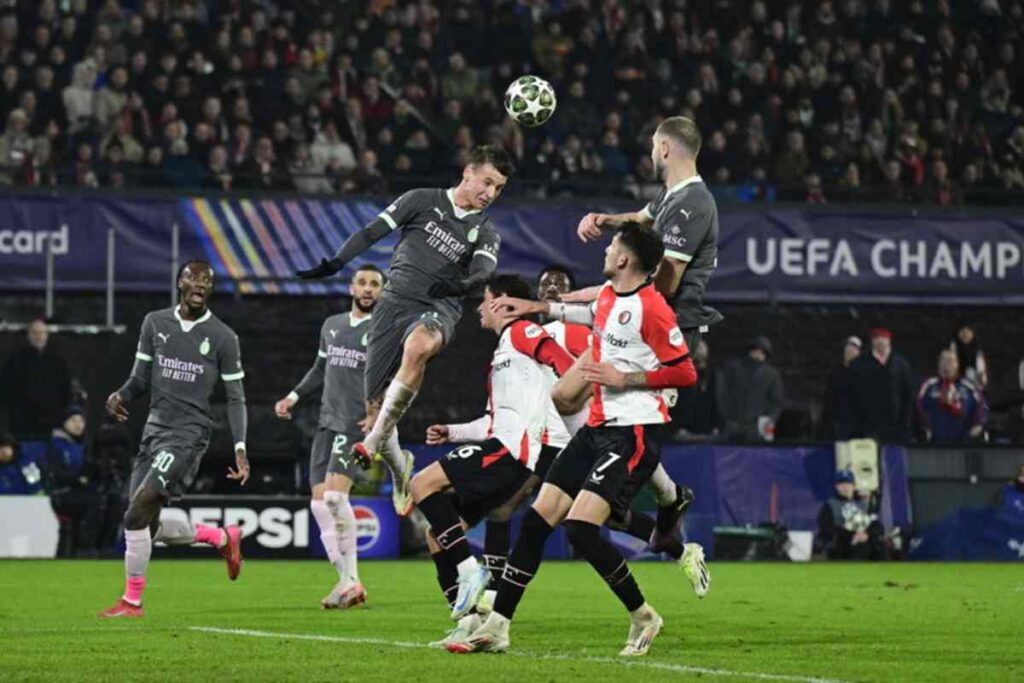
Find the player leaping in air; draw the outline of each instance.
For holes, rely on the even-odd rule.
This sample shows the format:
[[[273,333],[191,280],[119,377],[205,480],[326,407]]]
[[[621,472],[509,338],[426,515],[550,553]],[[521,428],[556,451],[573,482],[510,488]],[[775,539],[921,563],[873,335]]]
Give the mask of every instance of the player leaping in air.
[[[577,233],[582,241],[594,241],[625,223],[633,222],[650,227],[662,238],[664,254],[655,278],[655,286],[673,307],[679,327],[690,349],[696,349],[703,333],[724,318],[720,313],[702,301],[710,276],[717,266],[718,214],[715,199],[697,172],[697,159],[702,143],[701,134],[695,122],[681,115],[663,120],[653,135],[651,157],[655,174],[665,184],[656,198],[639,211],[620,214],[588,213],[579,223]],[[686,498],[686,489],[679,489],[677,496],[671,483],[660,471],[652,478],[658,497],[659,510],[653,545],[661,550],[676,535],[679,522],[693,497]],[[593,287],[565,296],[562,301],[578,303],[593,301],[599,288]]]
[[[363,441],[354,446],[352,452],[362,466],[367,467],[378,453],[389,467],[394,484],[393,501],[398,514],[407,515],[414,505],[408,489],[413,463],[399,448],[396,426],[413,401],[422,384],[427,363],[449,343],[462,311],[462,298],[473,289],[482,285],[496,268],[501,237],[483,212],[498,198],[514,168],[510,156],[499,147],[483,146],[472,149],[460,183],[452,189],[411,189],[388,206],[374,221],[347,239],[333,259],[323,259],[315,268],[297,273],[306,280],[331,276],[393,231],[401,232],[391,260],[388,282],[370,324],[365,383],[368,419],[374,425]]]
[[[518,540],[508,560],[491,615],[466,641],[448,644],[451,652],[504,651],[509,647],[509,625],[525,589],[538,570],[546,541],[556,525],[565,521],[567,535],[578,555],[587,559],[629,611],[631,626],[623,656],[645,655],[662,626],[662,619],[646,602],[621,553],[600,535],[600,527],[614,515],[623,519],[633,499],[659,462],[659,445],[650,436],[650,426],[667,423],[668,413],[660,389],[693,385],[697,374],[671,309],[649,281],[664,254],[660,238],[652,232],[635,224],[621,225],[606,252],[603,271],[610,280],[601,289],[594,307],[498,298],[491,305],[519,315],[544,314],[593,327],[593,361],[583,365],[583,377],[594,385],[588,424],[578,432],[553,463],[538,496],[525,517]]]
[[[250,473],[245,444],[247,418],[239,344],[236,334],[210,311],[206,304],[213,290],[214,274],[209,263],[194,260],[186,263],[178,273],[179,305],[150,313],[143,320],[132,374],[124,385],[107,398],[106,410],[122,423],[128,419],[127,403],[149,390],[150,410],[131,476],[129,505],[124,517],[126,589],[118,603],[98,615],[104,617],[142,617],[142,598],[153,541],[176,545],[203,543],[216,547],[226,560],[230,580],[236,579],[241,568],[240,530],[236,525],[223,529],[160,518],[160,511],[170,500],[182,497],[194,478],[209,443],[212,422],[210,398],[219,379],[224,382],[228,405],[228,420],[234,444],[235,469],[229,467],[227,476],[245,485]]]
[[[329,560],[338,572],[338,582],[320,604],[326,609],[347,608],[366,602],[366,592],[359,578],[357,564],[357,532],[356,519],[349,497],[358,468],[351,455],[351,448],[362,439],[361,423],[365,417],[363,377],[365,368],[369,323],[384,284],[384,276],[379,267],[366,263],[356,270],[350,283],[351,311],[327,317],[320,330],[318,354],[313,365],[292,392],[274,404],[278,418],[291,419],[291,411],[295,404],[317,394],[321,396],[318,428],[311,447],[309,477],[312,496],[310,507],[321,532],[321,538]]]

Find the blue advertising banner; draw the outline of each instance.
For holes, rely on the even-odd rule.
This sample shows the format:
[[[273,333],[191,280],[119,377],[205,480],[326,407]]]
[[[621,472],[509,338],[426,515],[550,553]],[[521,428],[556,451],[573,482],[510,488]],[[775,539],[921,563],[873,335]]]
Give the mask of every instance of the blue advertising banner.
[[[265,279],[286,278],[335,251],[343,240],[374,218],[384,207],[382,200],[242,199],[232,198],[126,199],[107,196],[48,196],[0,197],[0,289],[40,289],[44,286],[47,243],[54,253],[58,288],[69,290],[102,289],[105,283],[107,230],[116,235],[116,284],[125,291],[166,291],[170,278],[172,225],[178,224],[182,258],[199,257],[211,261],[222,280],[239,280],[243,292],[275,294],[318,294],[343,291],[341,280],[313,284],[272,282]],[[1024,302],[1024,216],[979,214],[813,208],[759,209],[723,207],[720,214],[719,265],[708,290],[709,301],[851,302],[1019,305]],[[579,219],[590,210],[617,211],[635,207],[577,202],[501,202],[488,212],[503,236],[499,267],[533,278],[542,267],[557,262],[575,270],[579,282],[600,282],[603,244],[582,244],[574,232]],[[397,234],[372,247],[364,259],[386,268]]]

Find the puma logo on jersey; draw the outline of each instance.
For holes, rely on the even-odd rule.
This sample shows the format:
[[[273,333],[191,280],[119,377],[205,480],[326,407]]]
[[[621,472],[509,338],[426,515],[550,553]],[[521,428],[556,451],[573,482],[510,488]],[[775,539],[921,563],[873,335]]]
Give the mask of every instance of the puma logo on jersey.
[[[445,216],[445,212],[440,209],[441,208],[435,207],[433,209],[438,215],[440,220],[444,220]]]
[[[166,342],[169,338],[169,334],[162,333],[156,332],[156,336],[160,338],[161,342]]]
[[[693,212],[692,211],[688,211],[685,209],[680,209],[680,213],[683,214],[687,221],[691,217]]]
[[[338,330],[329,330],[329,334],[331,335],[332,339],[336,337],[337,331]]]

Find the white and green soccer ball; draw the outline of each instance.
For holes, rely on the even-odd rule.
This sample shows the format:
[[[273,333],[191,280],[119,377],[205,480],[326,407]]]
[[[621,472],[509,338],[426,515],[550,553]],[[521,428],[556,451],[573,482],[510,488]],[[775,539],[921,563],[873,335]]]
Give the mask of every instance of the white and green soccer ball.
[[[504,98],[504,105],[507,112],[517,123],[527,127],[535,127],[546,123],[554,113],[557,102],[554,89],[549,82],[539,77],[531,75],[524,75],[512,82],[507,89]]]

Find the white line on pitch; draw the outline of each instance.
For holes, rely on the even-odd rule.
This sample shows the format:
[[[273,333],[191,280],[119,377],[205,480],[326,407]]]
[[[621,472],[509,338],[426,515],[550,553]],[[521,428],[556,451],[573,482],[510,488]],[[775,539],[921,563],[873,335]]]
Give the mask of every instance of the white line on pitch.
[[[736,671],[645,660],[635,660],[585,656],[541,654],[522,651],[513,651],[506,655],[542,660],[603,664],[643,668],[669,672],[773,681],[782,681],[796,683],[847,683],[838,679],[828,679],[796,675]],[[373,638],[273,632],[258,630],[220,628],[216,627],[193,626],[188,630],[205,633],[263,638],[272,638],[369,645],[377,645],[408,649],[433,649],[424,643],[403,641],[396,641]]]

